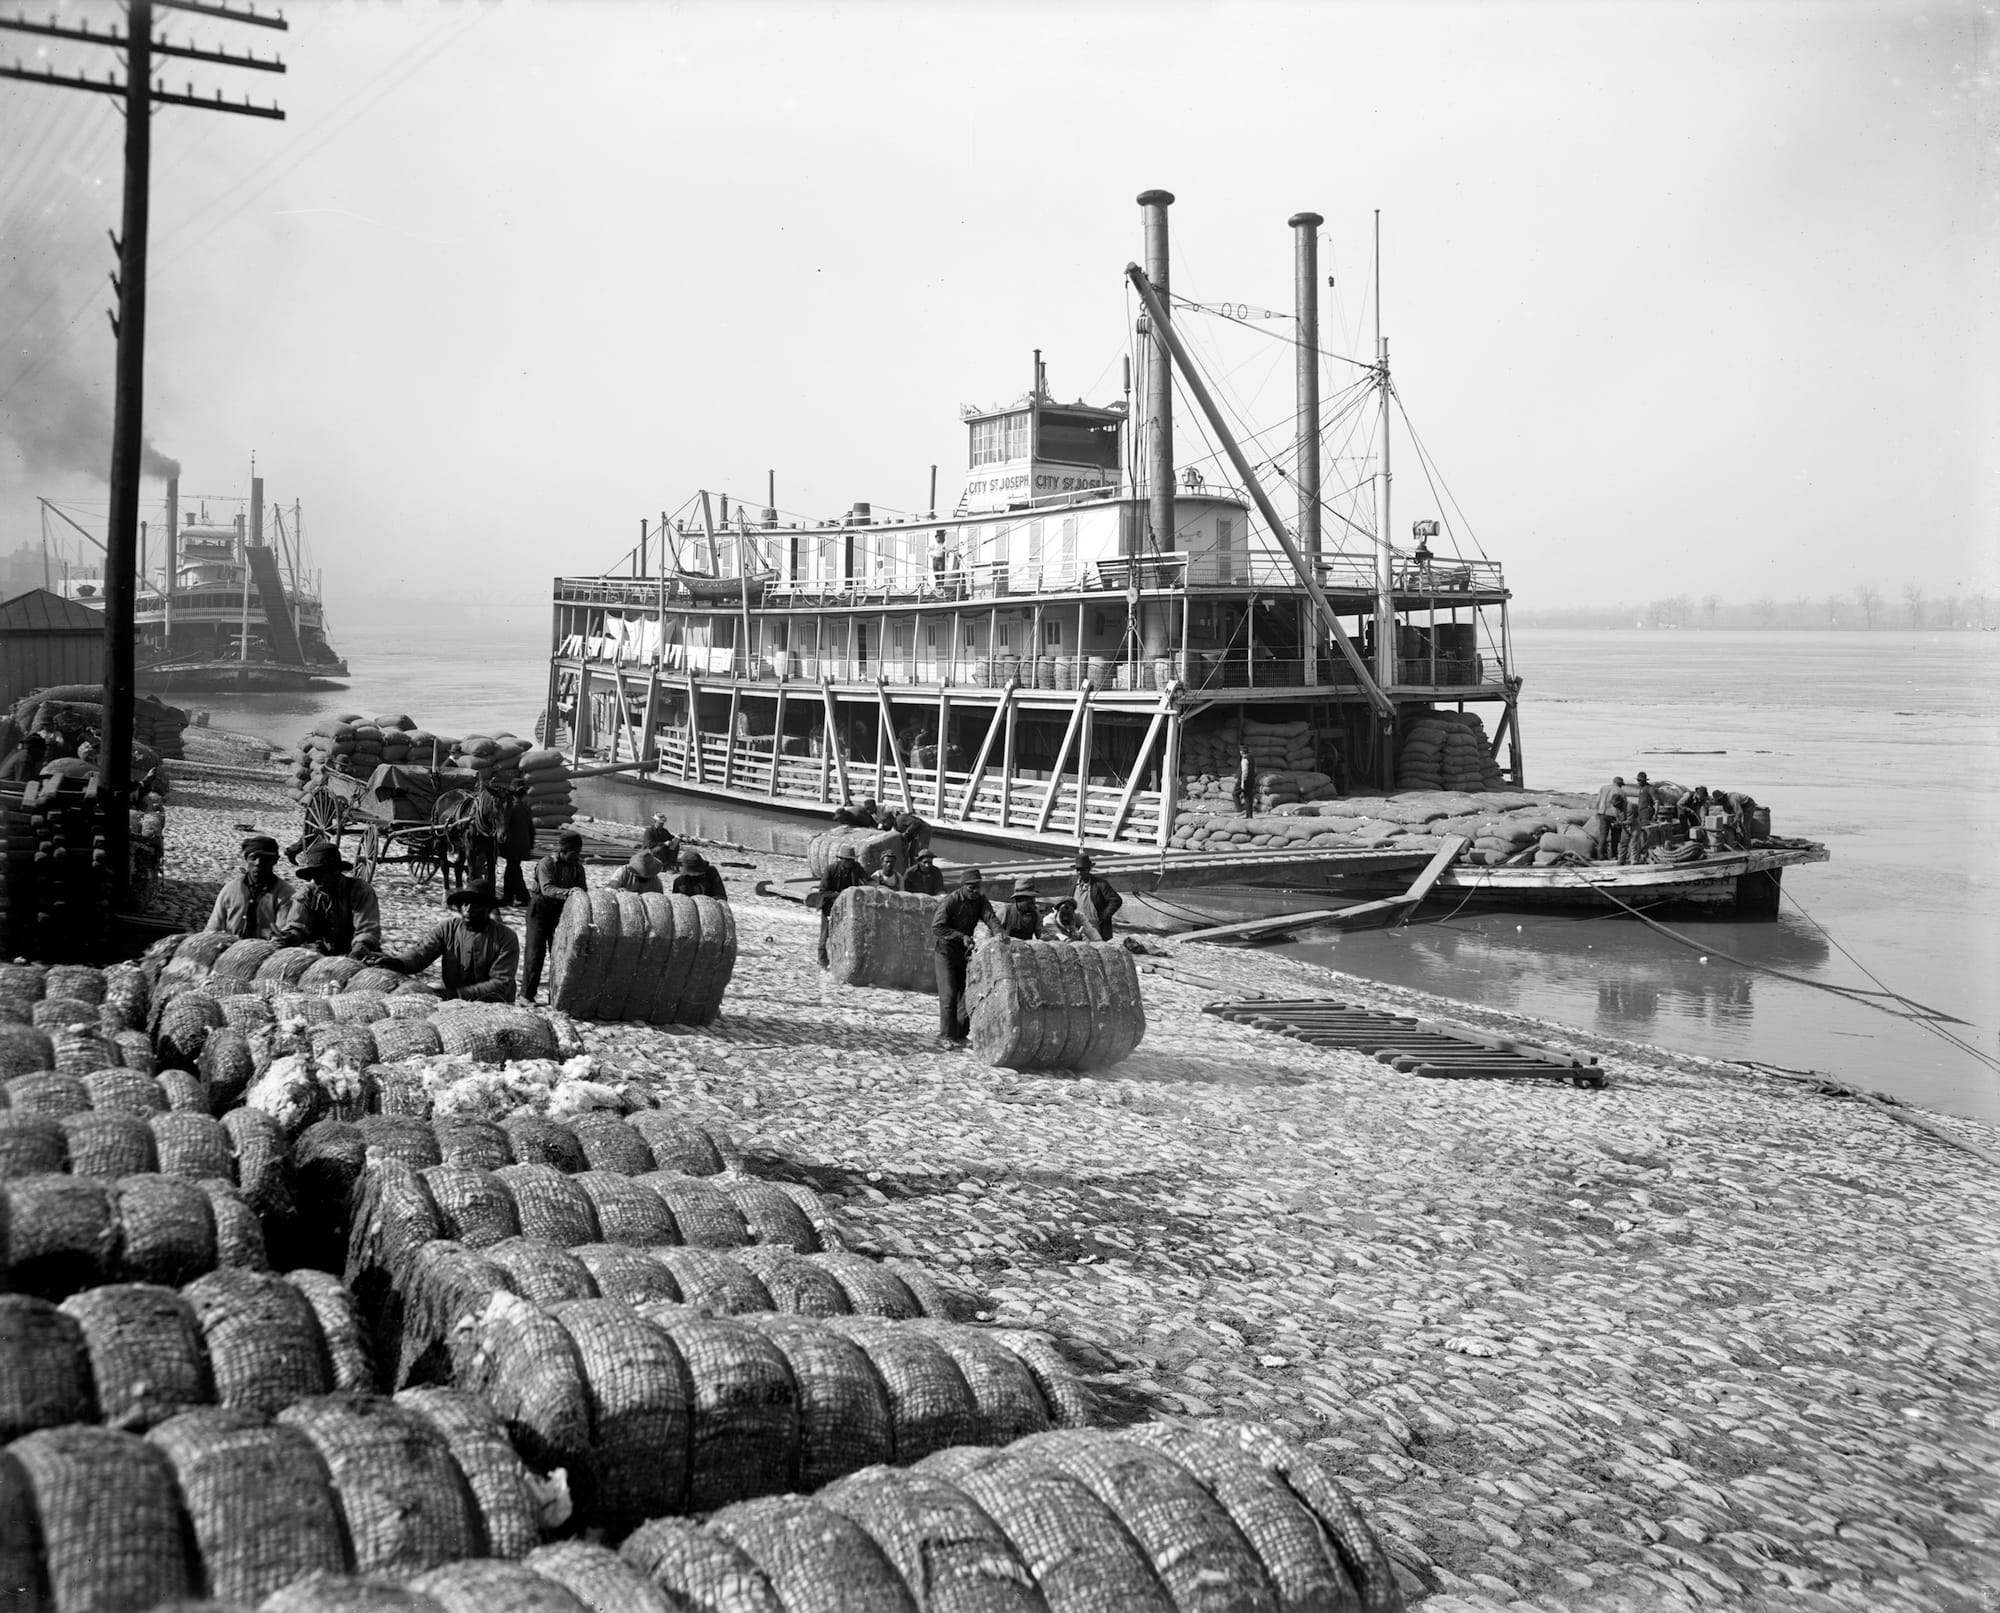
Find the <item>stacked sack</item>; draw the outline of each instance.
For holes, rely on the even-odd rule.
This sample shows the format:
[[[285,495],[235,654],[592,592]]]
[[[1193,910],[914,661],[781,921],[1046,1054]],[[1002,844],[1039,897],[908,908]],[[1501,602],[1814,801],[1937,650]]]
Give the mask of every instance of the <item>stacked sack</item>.
[[[293,775],[300,799],[322,787],[327,773],[337,771],[366,780],[382,763],[450,768],[459,742],[421,729],[407,715],[393,714],[370,719],[356,712],[322,719],[300,742]]]
[[[560,751],[546,748],[531,748],[520,754],[516,765],[518,778],[526,783],[528,800],[538,837],[557,831],[573,820],[575,814],[572,781]]]
[[[1247,719],[1189,733],[1182,738],[1180,796],[1185,803],[1235,806],[1238,775],[1242,754],[1248,752],[1253,772],[1252,810],[1262,813],[1293,804],[1331,798],[1336,793],[1331,776],[1317,770],[1319,742],[1309,722],[1265,723]]]
[[[100,804],[97,775],[78,761],[59,762],[63,775],[0,788],[0,947],[10,954],[35,954],[55,958],[87,957],[103,951],[113,923],[114,888],[108,854],[106,815]],[[135,894],[148,895],[157,879],[158,847],[141,841],[134,854]],[[143,829],[139,814],[132,814],[135,826]]]
[[[102,733],[102,685],[64,685],[34,692],[15,703],[12,716],[24,734],[64,718]],[[183,732],[188,722],[188,712],[151,697],[137,696],[133,706],[133,740],[159,757],[179,758],[185,755]]]
[[[640,1021],[652,1024],[708,1025],[715,1019],[735,965],[737,945],[734,915],[728,903],[711,898],[596,890],[570,892],[552,943],[548,973],[551,1007],[579,1018]]]
[[[1400,736],[1397,757],[1397,788],[1412,790],[1487,791],[1505,788],[1504,774],[1491,754],[1482,719],[1472,712],[1428,711],[1407,724]]]
[[[1118,943],[1026,942],[986,941],[975,952],[968,967],[966,992],[972,1050],[987,1064],[1016,1069],[1101,1069],[1124,1059],[1144,1037],[1145,1019],[1134,955]]]

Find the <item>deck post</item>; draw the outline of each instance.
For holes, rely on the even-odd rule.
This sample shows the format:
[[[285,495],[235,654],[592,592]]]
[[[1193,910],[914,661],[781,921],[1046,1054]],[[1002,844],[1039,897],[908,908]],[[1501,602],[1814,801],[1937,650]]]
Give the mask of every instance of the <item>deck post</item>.
[[[1017,711],[1012,698],[1016,685],[1015,680],[1009,680],[1006,686],[1006,700],[1004,706],[1003,754],[999,809],[999,822],[1002,827],[1009,825],[1011,814],[1011,794],[1014,771]]]
[[[741,692],[740,683],[732,686],[731,692],[722,786],[726,790],[731,788],[733,780],[735,752],[737,740],[737,726],[740,707]]]
[[[1172,707],[1172,695],[1164,691],[1136,757],[1133,769],[1106,838],[1115,842],[1130,812],[1140,788],[1145,769]]]
[[[956,821],[963,822],[968,817],[987,768],[994,744],[1003,727],[1003,714],[1011,698],[1011,685],[1002,695],[995,707],[986,733],[981,742],[967,786],[956,816]]]
[[[590,687],[590,671],[588,659],[588,646],[585,642],[583,656],[579,658],[579,677],[576,710],[572,727],[571,765],[574,769],[580,763],[585,726],[588,718]]]
[[[698,687],[691,668],[686,675],[689,705],[687,750],[692,759],[694,783],[703,783],[703,764],[698,717]],[[683,776],[688,772],[684,761]]]
[[[781,676],[777,685],[773,739],[773,759],[767,795],[775,798],[779,792],[779,779],[782,754],[784,715],[787,686],[785,678]]]
[[[1036,818],[1035,832],[1039,834],[1046,832],[1061,779],[1080,728],[1084,725],[1092,693],[1087,684],[1080,688],[1062,743],[1050,772],[1049,786]]]
[[[838,781],[841,804],[846,804],[851,797],[851,792],[845,757],[840,748],[836,704],[830,683],[823,679],[821,686],[825,713],[826,743]]]
[[[643,760],[643,748],[639,739],[633,732],[622,669],[614,669],[614,679],[620,727],[626,742],[631,747],[631,760]],[[614,761],[622,759],[617,756],[614,735]]]
[[[935,769],[935,786],[933,804],[933,816],[941,817],[945,807],[946,773],[948,748],[947,740],[950,711],[949,690],[941,685],[939,695],[934,765]]]
[[[1172,711],[1170,701],[1163,700],[1163,707],[1168,715],[1163,759],[1161,766],[1160,819],[1156,839],[1157,846],[1163,852],[1168,849],[1178,807],[1179,791],[1178,770],[1180,763],[1180,748],[1184,716]]]
[[[1086,701],[1083,709],[1078,758],[1076,830],[1078,844],[1082,845],[1086,834],[1088,795],[1092,755],[1094,706]]]
[[[892,711],[885,687],[878,682],[877,691],[881,714],[882,732],[888,743],[890,758],[894,765],[906,811],[914,812],[916,804],[898,738],[894,729]],[[878,774],[880,769],[880,742],[878,738]],[[882,793],[878,786],[878,801]]]

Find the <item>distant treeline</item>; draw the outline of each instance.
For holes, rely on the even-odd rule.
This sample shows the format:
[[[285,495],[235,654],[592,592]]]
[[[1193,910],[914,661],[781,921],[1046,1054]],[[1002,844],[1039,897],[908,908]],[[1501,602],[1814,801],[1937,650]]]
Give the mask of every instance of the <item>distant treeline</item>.
[[[1983,593],[1949,591],[1933,595],[1920,585],[1905,584],[1894,595],[1867,584],[1844,593],[1816,596],[1800,593],[1784,599],[1769,594],[1748,602],[1725,601],[1718,595],[1683,594],[1633,605],[1590,606],[1560,609],[1518,609],[1512,614],[1515,624],[1530,627],[1595,627],[1758,629],[1981,629],[2000,624],[2000,600]]]

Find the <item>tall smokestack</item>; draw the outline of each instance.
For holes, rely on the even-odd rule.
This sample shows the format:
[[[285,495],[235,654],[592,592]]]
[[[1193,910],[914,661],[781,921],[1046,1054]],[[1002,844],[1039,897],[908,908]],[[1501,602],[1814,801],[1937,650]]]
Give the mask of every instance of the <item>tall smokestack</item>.
[[[174,476],[167,481],[166,510],[165,564],[167,591],[171,594],[177,573],[177,555],[179,503],[178,476]]]
[[[1145,429],[1152,543],[1162,551],[1175,548],[1175,501],[1172,414],[1172,361],[1163,332],[1154,331],[1151,361],[1146,368],[1147,391]],[[1136,199],[1145,212],[1145,268],[1148,279],[1158,291],[1163,315],[1167,316],[1169,264],[1167,209],[1174,201],[1173,194],[1162,190],[1147,190]]]
[[[261,546],[263,542],[263,488],[263,478],[253,476],[251,480],[251,493],[249,519],[249,542],[254,546]]]
[[[1298,432],[1296,478],[1298,501],[1298,543],[1309,564],[1317,565],[1322,551],[1320,499],[1320,396],[1319,392],[1317,294],[1317,231],[1324,221],[1317,213],[1301,212],[1287,220],[1295,233],[1295,294],[1298,331],[1296,356]]]

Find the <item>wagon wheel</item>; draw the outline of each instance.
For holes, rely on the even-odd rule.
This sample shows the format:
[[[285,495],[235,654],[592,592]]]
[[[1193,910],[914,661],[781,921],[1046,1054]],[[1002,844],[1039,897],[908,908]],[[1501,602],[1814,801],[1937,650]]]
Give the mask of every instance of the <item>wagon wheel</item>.
[[[354,871],[359,878],[372,884],[374,880],[383,849],[381,831],[378,825],[370,823],[362,831],[354,861]]]
[[[349,803],[343,798],[322,788],[309,793],[302,803],[304,838],[308,844],[318,840],[328,840],[338,849],[349,820]]]
[[[443,833],[434,827],[421,827],[410,832],[405,840],[410,877],[417,886],[425,886],[435,879],[448,876],[448,842]]]

